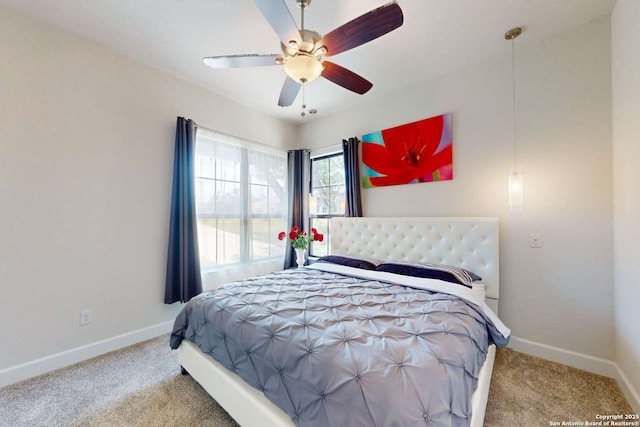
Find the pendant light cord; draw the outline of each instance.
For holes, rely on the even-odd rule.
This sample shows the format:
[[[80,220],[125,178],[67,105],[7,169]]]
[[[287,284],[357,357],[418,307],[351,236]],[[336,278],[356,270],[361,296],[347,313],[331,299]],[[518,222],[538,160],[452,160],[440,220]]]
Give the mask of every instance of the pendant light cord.
[[[517,134],[516,127],[517,123],[516,118],[516,92],[515,69],[515,38],[511,39],[512,45],[512,95],[513,117],[513,146],[514,174],[517,174]]]
[[[303,81],[302,84],[302,106],[301,117],[305,117],[306,113],[305,112],[306,105],[305,98],[305,81]],[[299,4],[301,11],[301,34],[303,37],[304,31],[304,12],[306,7],[305,2],[301,2],[303,3],[299,3]]]

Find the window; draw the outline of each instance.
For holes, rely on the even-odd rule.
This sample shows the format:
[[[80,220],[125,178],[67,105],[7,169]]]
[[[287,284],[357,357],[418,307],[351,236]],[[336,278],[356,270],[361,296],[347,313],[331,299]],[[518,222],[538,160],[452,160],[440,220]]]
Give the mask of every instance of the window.
[[[278,232],[285,229],[287,213],[287,168],[286,153],[226,135],[204,129],[199,127],[196,134],[196,158],[195,163],[196,207],[201,268],[205,270],[235,264],[243,264],[272,259],[281,259],[284,253],[284,247],[277,237]]]
[[[310,246],[310,255],[319,257],[329,254],[330,242],[329,218],[337,216],[344,216],[345,208],[345,195],[346,191],[345,180],[344,158],[342,152],[311,159],[311,181],[309,211],[310,215],[310,225],[326,236],[323,242],[313,242]]]

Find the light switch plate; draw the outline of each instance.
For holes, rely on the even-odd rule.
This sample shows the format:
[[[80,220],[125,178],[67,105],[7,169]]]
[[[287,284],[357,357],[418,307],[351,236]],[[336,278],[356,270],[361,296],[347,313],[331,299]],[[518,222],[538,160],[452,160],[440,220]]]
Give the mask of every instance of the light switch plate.
[[[86,325],[92,323],[93,319],[93,313],[91,309],[85,309],[80,312],[80,325]]]
[[[542,247],[541,236],[539,233],[534,233],[530,234],[530,247],[533,248],[540,248]]]

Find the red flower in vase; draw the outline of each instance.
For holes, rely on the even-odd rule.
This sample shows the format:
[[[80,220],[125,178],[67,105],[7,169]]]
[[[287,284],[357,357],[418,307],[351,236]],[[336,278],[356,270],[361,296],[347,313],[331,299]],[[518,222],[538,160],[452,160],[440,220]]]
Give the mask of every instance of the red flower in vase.
[[[283,231],[278,234],[278,239],[283,241],[286,237],[294,248],[303,249],[307,249],[309,243],[315,241],[322,242],[324,238],[323,234],[320,233],[314,228],[311,229],[311,237],[305,231],[301,231],[298,226],[293,226],[289,233]]]

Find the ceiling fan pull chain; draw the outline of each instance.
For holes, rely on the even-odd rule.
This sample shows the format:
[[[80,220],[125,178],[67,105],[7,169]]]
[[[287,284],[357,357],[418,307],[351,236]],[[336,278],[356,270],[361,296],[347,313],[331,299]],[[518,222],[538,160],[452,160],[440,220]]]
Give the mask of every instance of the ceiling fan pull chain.
[[[305,117],[306,113],[305,112],[306,105],[305,98],[305,84],[303,81],[302,86],[302,109],[301,116],[304,117]]]

